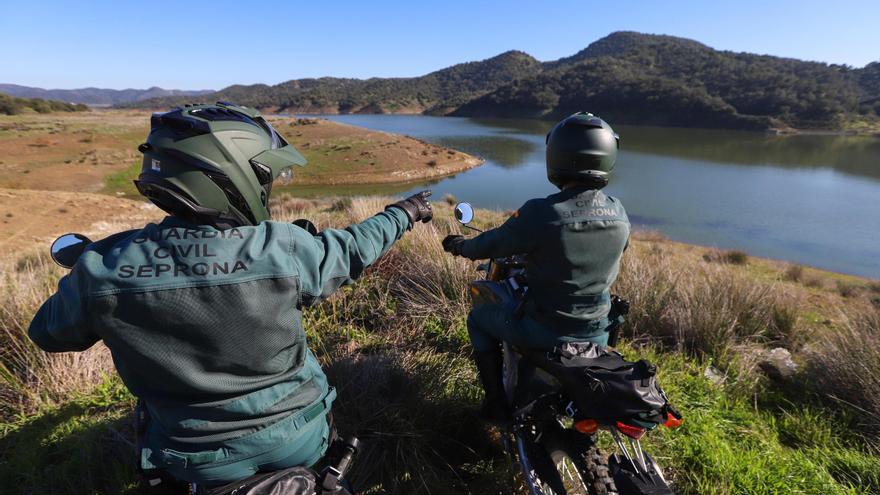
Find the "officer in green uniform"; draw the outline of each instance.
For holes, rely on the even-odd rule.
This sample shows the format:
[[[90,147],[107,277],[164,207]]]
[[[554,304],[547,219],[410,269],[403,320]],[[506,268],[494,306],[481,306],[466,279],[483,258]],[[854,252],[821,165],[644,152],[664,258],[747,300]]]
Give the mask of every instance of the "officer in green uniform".
[[[179,479],[211,485],[236,481],[259,471],[311,465],[324,455],[328,441],[327,414],[336,395],[307,344],[301,322],[302,311],[355,279],[418,222],[432,220],[427,191],[397,203],[361,223],[318,233],[294,225],[269,220],[268,201],[274,179],[291,176],[291,166],[303,166],[306,160],[253,109],[222,103],[188,106],[152,116],[149,138],[138,148],[144,155],[142,171],[136,183],[138,190],[170,215],[160,223],[110,236],[89,246],[59,285],[58,291],[40,308],[29,328],[30,339],[48,352],[83,351],[103,339],[125,384],[145,405],[150,419],[141,450],[142,467],[163,469]]]
[[[561,191],[545,198],[529,200],[501,226],[470,239],[457,235],[448,236],[443,242],[445,251],[472,259],[496,258],[519,254],[527,255],[526,275],[529,291],[522,315],[514,315],[514,309],[500,305],[485,305],[474,308],[470,313],[467,322],[479,374],[486,393],[481,416],[491,421],[504,421],[509,417],[502,390],[500,341],[506,341],[518,347],[549,350],[561,342],[579,340],[605,345],[608,340],[610,301],[609,289],[618,275],[620,260],[629,238],[630,224],[620,201],[601,192],[615,163],[620,139],[606,122],[590,113],[577,113],[559,122],[546,136],[546,162],[548,178]]]

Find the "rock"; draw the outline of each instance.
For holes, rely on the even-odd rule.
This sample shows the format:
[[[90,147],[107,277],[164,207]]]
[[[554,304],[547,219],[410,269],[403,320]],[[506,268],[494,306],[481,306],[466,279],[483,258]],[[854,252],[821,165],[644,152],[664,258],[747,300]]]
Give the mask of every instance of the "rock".
[[[783,348],[779,347],[768,351],[763,351],[759,356],[758,366],[768,377],[774,380],[779,381],[785,380],[792,377],[798,371],[798,366],[791,358],[791,353]]]
[[[715,367],[710,364],[705,370],[703,374],[709,381],[715,385],[719,385],[725,381],[726,377],[722,371]]]

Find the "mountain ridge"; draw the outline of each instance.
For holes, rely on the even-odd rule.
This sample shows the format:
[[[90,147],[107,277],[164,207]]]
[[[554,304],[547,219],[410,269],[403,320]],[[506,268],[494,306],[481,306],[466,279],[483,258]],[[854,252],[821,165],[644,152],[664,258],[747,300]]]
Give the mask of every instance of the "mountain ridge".
[[[841,129],[856,118],[876,122],[880,113],[880,61],[859,68],[766,55],[717,50],[695,40],[667,35],[617,31],[597,40],[571,56],[544,63],[522,51],[511,50],[487,59],[458,64],[417,77],[356,79],[327,77],[290,80],[276,85],[234,85],[200,97],[204,100],[226,100],[275,112],[304,113],[412,113],[477,117],[520,117],[554,119],[581,109],[593,111],[622,123],[745,129]],[[191,98],[172,96],[138,101],[123,106],[165,108],[186,103]]]
[[[50,89],[12,84],[0,84],[0,92],[16,97],[27,98],[38,98],[91,105],[112,105],[147,100],[152,98],[172,96],[197,96],[216,92],[213,90],[178,90],[174,89],[168,90],[155,86],[145,89],[126,88],[121,90],[104,88],[88,87],[73,89]]]

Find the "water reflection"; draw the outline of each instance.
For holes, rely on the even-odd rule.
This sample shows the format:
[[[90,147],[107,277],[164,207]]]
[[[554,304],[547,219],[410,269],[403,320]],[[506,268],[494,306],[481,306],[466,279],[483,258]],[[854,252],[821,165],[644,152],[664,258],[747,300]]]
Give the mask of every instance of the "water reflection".
[[[499,165],[506,168],[515,168],[526,164],[528,156],[537,150],[537,145],[534,140],[505,136],[488,135],[490,136],[459,136],[441,137],[436,140],[437,144],[460,150],[473,155],[486,158]]]
[[[880,139],[860,136],[810,135],[776,136],[747,132],[627,126],[616,127],[622,138],[621,143],[622,149],[660,155],[729,164],[750,165],[770,165],[794,168],[831,168],[854,175],[880,179]]]

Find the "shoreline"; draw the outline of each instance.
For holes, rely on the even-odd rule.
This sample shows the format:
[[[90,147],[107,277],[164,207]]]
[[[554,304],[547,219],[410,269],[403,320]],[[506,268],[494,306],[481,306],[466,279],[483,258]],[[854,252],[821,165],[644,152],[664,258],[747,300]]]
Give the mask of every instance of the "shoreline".
[[[143,198],[127,198],[98,193],[0,188],[0,213],[13,215],[0,221],[1,244],[8,248],[12,246],[17,248],[6,251],[23,254],[35,248],[44,248],[56,236],[49,230],[57,230],[59,234],[69,231],[80,231],[92,234],[112,234],[116,229],[131,228],[139,222],[159,220],[166,215]],[[754,268],[761,272],[779,271],[797,265],[810,274],[832,279],[836,281],[869,284],[880,283],[880,278],[836,271],[790,260],[760,256],[741,249],[720,247],[676,240],[655,229],[643,228],[635,225],[632,232],[633,239],[640,242],[665,244],[682,253],[689,253],[702,257],[706,255],[719,257],[711,261],[737,265],[745,269]],[[317,206],[331,206],[340,199],[369,197],[380,198],[390,197],[394,193],[372,194],[367,193],[302,195],[302,191],[283,187],[277,189],[272,201],[302,200]],[[479,208],[479,224],[484,227],[500,224],[505,218],[505,211]],[[30,232],[27,225],[19,223],[21,218],[33,217],[33,209],[42,209],[44,214],[33,220],[41,220],[54,213],[54,220],[50,222],[36,221],[38,229]],[[743,253],[745,262],[724,261],[725,256],[732,253]],[[432,197],[433,204],[447,204],[443,197]],[[43,207],[38,203],[40,198],[55,201]],[[419,182],[401,185],[407,190]]]
[[[775,136],[808,136],[812,135],[823,136],[859,136],[880,138],[880,121],[874,128],[861,131],[850,129],[803,129],[787,127],[771,127],[761,130],[737,128],[692,126],[686,127],[670,125],[646,124],[638,124],[628,123],[623,125],[638,127],[657,127],[675,129],[688,129],[707,130],[730,131],[763,134]],[[532,120],[554,122],[553,119],[530,118],[524,117],[470,116],[457,116],[453,115],[411,111],[389,112],[342,112],[330,110],[318,112],[300,112],[287,109],[280,112],[275,109],[267,109],[267,115],[294,117],[319,118],[328,115],[338,116],[353,115],[425,116],[470,119],[517,120]]]
[[[150,113],[142,110],[103,109],[86,112],[41,114],[31,113],[0,117],[0,188],[97,192],[137,196],[131,181],[140,172],[141,156],[136,150],[149,131]],[[453,149],[403,135],[381,132],[322,119],[273,118],[279,132],[308,159],[309,165],[296,171],[295,184],[305,186],[328,185],[390,185],[440,179],[477,167],[485,161],[481,158]]]

